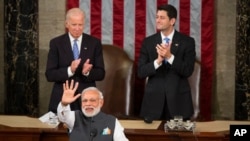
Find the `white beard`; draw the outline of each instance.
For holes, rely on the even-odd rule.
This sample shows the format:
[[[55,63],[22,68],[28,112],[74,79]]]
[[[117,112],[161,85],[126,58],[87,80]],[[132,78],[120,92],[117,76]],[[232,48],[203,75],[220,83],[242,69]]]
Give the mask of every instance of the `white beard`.
[[[94,109],[92,113],[90,113],[86,112],[85,108],[82,108],[82,111],[86,117],[92,117],[98,114],[99,113],[101,108],[99,107],[95,108],[92,109]]]

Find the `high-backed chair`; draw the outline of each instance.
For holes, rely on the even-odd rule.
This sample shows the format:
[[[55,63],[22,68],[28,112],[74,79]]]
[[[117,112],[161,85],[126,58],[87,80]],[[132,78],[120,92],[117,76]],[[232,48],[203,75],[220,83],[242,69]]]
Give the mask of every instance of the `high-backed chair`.
[[[97,81],[97,88],[98,88],[103,92],[104,98],[104,104],[102,108],[102,111],[113,115],[120,119],[123,118],[132,117],[134,113],[133,108],[134,110],[133,101],[134,95],[133,91],[134,81],[134,73],[133,60],[131,60],[125,51],[117,46],[111,45],[103,45],[103,50],[105,69],[106,72],[104,80],[100,81]]]
[[[192,96],[194,110],[194,114],[193,115],[192,120],[197,120],[197,119],[199,115],[200,109],[200,71],[201,71],[200,67],[200,63],[201,62],[197,61],[195,63],[194,71],[192,75],[188,78],[190,84]]]

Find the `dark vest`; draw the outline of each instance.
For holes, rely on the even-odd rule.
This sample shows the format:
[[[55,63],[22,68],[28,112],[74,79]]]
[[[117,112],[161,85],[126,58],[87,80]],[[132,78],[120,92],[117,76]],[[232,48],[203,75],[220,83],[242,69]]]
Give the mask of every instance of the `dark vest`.
[[[102,112],[99,112],[96,116],[92,117],[86,117],[80,110],[76,110],[75,113],[75,121],[73,129],[71,133],[70,134],[70,141],[113,141],[113,137],[115,126],[116,119],[114,116],[106,114]],[[96,136],[91,140],[92,137],[90,135],[92,131],[93,134],[93,129],[97,129]]]

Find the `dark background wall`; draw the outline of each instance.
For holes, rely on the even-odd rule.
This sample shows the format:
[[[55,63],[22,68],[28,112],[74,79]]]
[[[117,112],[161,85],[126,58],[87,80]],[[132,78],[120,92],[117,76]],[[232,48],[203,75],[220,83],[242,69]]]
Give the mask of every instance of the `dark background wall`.
[[[6,0],[4,3],[4,68],[4,81],[5,85],[4,106],[4,114],[16,114],[18,115],[27,114],[31,116],[36,116],[39,114],[38,107],[38,97],[39,86],[38,69],[39,71],[38,62],[38,4],[38,0],[25,0],[17,1]]]
[[[240,0],[242,1],[238,1],[237,7],[237,11],[236,34],[236,65],[236,78],[235,83],[236,81],[235,102],[235,119],[240,120],[246,119],[250,120],[250,29],[249,25],[250,21],[250,1],[248,0]]]

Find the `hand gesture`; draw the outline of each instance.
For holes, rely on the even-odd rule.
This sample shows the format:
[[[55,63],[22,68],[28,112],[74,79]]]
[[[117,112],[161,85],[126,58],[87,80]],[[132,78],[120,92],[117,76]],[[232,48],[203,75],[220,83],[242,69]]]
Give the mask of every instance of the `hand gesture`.
[[[74,80],[71,80],[70,86],[68,83],[68,79],[65,84],[64,82],[63,85],[63,94],[61,102],[63,106],[64,105],[65,106],[73,102],[82,95],[80,94],[78,94],[74,96],[75,92],[78,87],[79,83],[77,81],[74,86]]]
[[[90,59],[87,59],[83,65],[82,73],[83,75],[89,73],[93,66],[94,65],[90,64]]]
[[[172,55],[170,51],[171,44],[160,44],[162,45],[157,44],[156,49],[158,56],[157,58],[157,62],[161,62],[165,59],[169,59],[171,56]]]
[[[79,65],[81,61],[81,59],[77,59],[73,61],[72,61],[70,66],[72,74],[73,73],[74,73]]]

